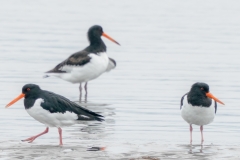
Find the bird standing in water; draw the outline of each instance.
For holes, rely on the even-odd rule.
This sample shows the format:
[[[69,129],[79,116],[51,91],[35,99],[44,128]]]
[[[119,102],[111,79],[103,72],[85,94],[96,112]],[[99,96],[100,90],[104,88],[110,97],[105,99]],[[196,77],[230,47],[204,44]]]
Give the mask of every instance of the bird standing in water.
[[[81,51],[75,53],[65,60],[57,65],[56,67],[51,70],[46,72],[48,74],[44,77],[54,76],[58,77],[64,80],[68,81],[72,83],[80,83],[79,89],[80,93],[80,99],[81,101],[82,93],[82,83],[85,82],[85,86],[84,86],[86,94],[85,95],[85,100],[87,97],[87,87],[88,81],[95,79],[105,72],[110,70],[116,67],[116,61],[113,59],[108,57],[106,53],[106,46],[101,38],[101,36],[103,36],[107,38],[113,42],[119,45],[121,45],[105,33],[103,31],[102,27],[98,25],[93,25],[95,26],[90,27],[87,34],[90,45]]]
[[[69,126],[79,123],[81,121],[90,121],[94,120],[99,121],[103,121],[103,116],[91,111],[86,109],[82,107],[62,96],[45,90],[41,90],[39,86],[34,84],[27,84],[23,86],[21,94],[5,106],[6,108],[10,106],[22,98],[24,98],[24,103],[25,109],[28,113],[28,114],[41,123],[45,124],[46,128],[43,132],[35,136],[33,136],[21,141],[27,141],[30,143],[34,141],[38,137],[44,134],[48,133],[49,127],[54,127],[58,128],[60,143],[58,144],[63,145],[62,140],[62,127]]]
[[[190,143],[192,143],[192,129],[193,131],[192,124],[194,124],[200,126],[201,136],[201,143],[202,145],[204,140],[203,133],[203,126],[208,124],[212,122],[214,119],[217,109],[217,102],[224,105],[224,103],[222,102],[214,96],[209,92],[209,86],[205,83],[198,83],[200,82],[193,84],[189,92],[184,95],[181,99],[181,106],[180,104],[181,114],[182,118],[190,125]]]

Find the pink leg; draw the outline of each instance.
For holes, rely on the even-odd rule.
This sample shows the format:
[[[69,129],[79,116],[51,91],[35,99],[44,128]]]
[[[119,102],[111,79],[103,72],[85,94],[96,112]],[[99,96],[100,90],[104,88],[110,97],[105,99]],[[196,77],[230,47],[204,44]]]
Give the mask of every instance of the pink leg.
[[[192,125],[190,125],[190,144],[192,144],[192,132],[193,130]]]
[[[87,103],[87,93],[88,95],[87,86],[88,82],[86,82],[84,87],[85,89],[85,103]]]
[[[87,86],[88,82],[86,82],[84,87],[85,89],[85,93],[87,94],[88,93],[87,90]]]
[[[80,82],[79,89],[80,93],[79,100],[81,103],[82,93],[82,87]]]
[[[82,92],[82,87],[80,82],[79,89],[81,95]]]
[[[60,128],[58,128],[59,135],[60,143],[59,145],[62,146],[63,145],[62,140],[62,129]]]
[[[29,141],[29,143],[33,142],[36,138],[44,134],[48,133],[49,129],[48,127],[45,129],[46,130],[41,133],[35,136],[33,136],[24,140],[21,141]]]
[[[200,126],[201,136],[201,143],[202,145],[204,141],[203,134],[203,126]]]

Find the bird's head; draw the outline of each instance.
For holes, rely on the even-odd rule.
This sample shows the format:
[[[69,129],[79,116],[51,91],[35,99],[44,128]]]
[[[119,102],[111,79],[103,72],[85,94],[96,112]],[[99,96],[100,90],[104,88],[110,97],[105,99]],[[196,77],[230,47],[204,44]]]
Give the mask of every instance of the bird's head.
[[[19,96],[14,99],[9,103],[6,105],[6,108],[10,107],[10,106],[16,102],[24,97],[27,98],[27,97],[37,95],[41,89],[40,88],[38,85],[34,84],[27,84],[22,87],[22,92]]]
[[[194,83],[191,88],[190,92],[195,92],[195,93],[203,95],[212,99],[219,103],[224,105],[224,103],[222,102],[212,94],[210,93],[208,84],[199,82],[195,83]]]
[[[90,27],[88,31],[88,38],[90,42],[91,43],[93,44],[99,40],[101,36],[103,36],[107,38],[113,42],[119,45],[120,45],[119,43],[105,33],[104,34],[103,29],[102,27],[98,25],[93,25],[95,26]]]

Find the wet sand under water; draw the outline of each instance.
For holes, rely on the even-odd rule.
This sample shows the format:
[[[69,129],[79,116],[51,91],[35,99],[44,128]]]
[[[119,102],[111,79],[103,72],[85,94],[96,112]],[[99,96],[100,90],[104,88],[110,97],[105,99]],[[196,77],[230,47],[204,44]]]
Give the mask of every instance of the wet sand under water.
[[[78,103],[78,104],[101,114],[107,117],[103,123],[95,122],[84,122],[78,125],[63,129],[63,146],[58,146],[58,134],[56,129],[50,128],[50,131],[53,130],[52,138],[47,134],[37,139],[33,143],[21,142],[20,140],[2,141],[0,143],[0,159],[37,159],[43,160],[47,159],[72,160],[82,159],[103,160],[145,160],[192,159],[205,160],[212,159],[225,159],[238,160],[240,157],[240,145],[210,144],[206,141],[204,145],[175,144],[169,139],[170,144],[166,144],[166,137],[164,143],[154,142],[147,142],[147,143],[136,141],[136,143],[130,141],[128,142],[123,139],[122,141],[117,141],[113,138],[115,135],[112,130],[114,127],[110,125],[115,124],[115,120],[111,117],[115,115],[114,105],[109,104],[88,102],[90,103]],[[89,151],[92,147],[103,148],[105,149],[102,151]],[[199,138],[194,136],[194,140],[200,140],[200,132],[196,131],[196,136],[199,134]],[[163,137],[161,133],[157,133],[155,139],[161,139],[157,137],[159,136]],[[184,135],[188,138],[188,129]],[[168,137],[172,137],[170,133]],[[30,133],[25,131],[25,133],[30,134]],[[28,138],[25,135],[24,138]]]
[[[240,148],[238,145],[216,144],[209,144],[211,140],[208,129],[206,129],[206,141],[204,145],[196,145],[198,139],[200,141],[200,133],[197,129],[194,133],[194,143],[192,146],[183,143],[185,141],[189,138],[187,129],[182,133],[177,133],[179,137],[168,131],[164,134],[159,131],[153,132],[155,136],[151,136],[150,131],[147,130],[141,134],[141,130],[145,127],[135,128],[132,125],[132,132],[136,131],[137,133],[129,134],[126,130],[131,130],[128,126],[131,126],[130,121],[131,116],[127,117],[125,112],[118,111],[116,105],[101,103],[88,102],[90,103],[78,103],[82,106],[106,116],[105,122],[85,122],[67,128],[63,128],[63,146],[58,146],[58,136],[57,129],[51,127],[48,134],[42,136],[35,140],[33,143],[21,142],[19,138],[25,139],[43,130],[44,126],[33,120],[27,123],[26,128],[20,126],[18,131],[15,136],[13,132],[8,134],[8,139],[14,136],[15,140],[0,140],[0,159],[58,159],[62,160],[81,159],[104,160],[122,160],[126,159],[133,160],[149,160],[172,159],[197,159],[201,160],[214,159],[240,159]],[[93,147],[107,147],[102,151],[87,151]],[[182,144],[176,144],[172,142],[176,139],[183,137]],[[122,129],[118,130],[122,126],[115,121],[120,118],[123,122],[122,125],[127,125]],[[129,124],[125,124],[124,119],[128,121]],[[157,139],[155,140],[145,140],[149,138]],[[163,130],[168,130],[172,128],[169,127]],[[193,129],[197,128],[195,125]],[[21,116],[18,118],[22,119]],[[136,134],[139,132],[140,135]]]
[[[32,144],[24,143],[17,141],[2,141],[0,144],[0,156],[1,160],[4,159],[58,159],[62,160],[66,159],[70,160],[81,159],[104,160],[112,159],[115,160],[122,160],[126,159],[133,160],[142,160],[183,159],[197,159],[201,160],[216,159],[221,159],[238,160],[240,157],[240,146],[229,146],[207,145],[199,146],[201,145],[167,145],[152,143],[144,144],[140,145],[128,144],[122,144],[118,146],[120,144],[112,144],[107,147],[104,151],[86,151],[89,146],[88,144],[72,142],[71,144],[65,144],[64,146],[44,145]]]

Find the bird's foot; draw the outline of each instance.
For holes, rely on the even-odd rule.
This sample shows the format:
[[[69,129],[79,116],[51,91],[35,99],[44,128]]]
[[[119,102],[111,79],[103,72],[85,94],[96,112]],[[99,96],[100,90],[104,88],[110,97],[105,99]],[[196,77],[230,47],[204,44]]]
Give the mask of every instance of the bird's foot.
[[[48,133],[49,128],[48,127],[45,129],[46,130],[41,133],[37,135],[31,137],[24,140],[21,141],[28,141],[29,143],[33,142],[36,138],[44,134]]]
[[[21,141],[25,142],[23,141],[28,141],[28,143],[32,143],[37,137],[35,136],[33,136],[24,140]]]

